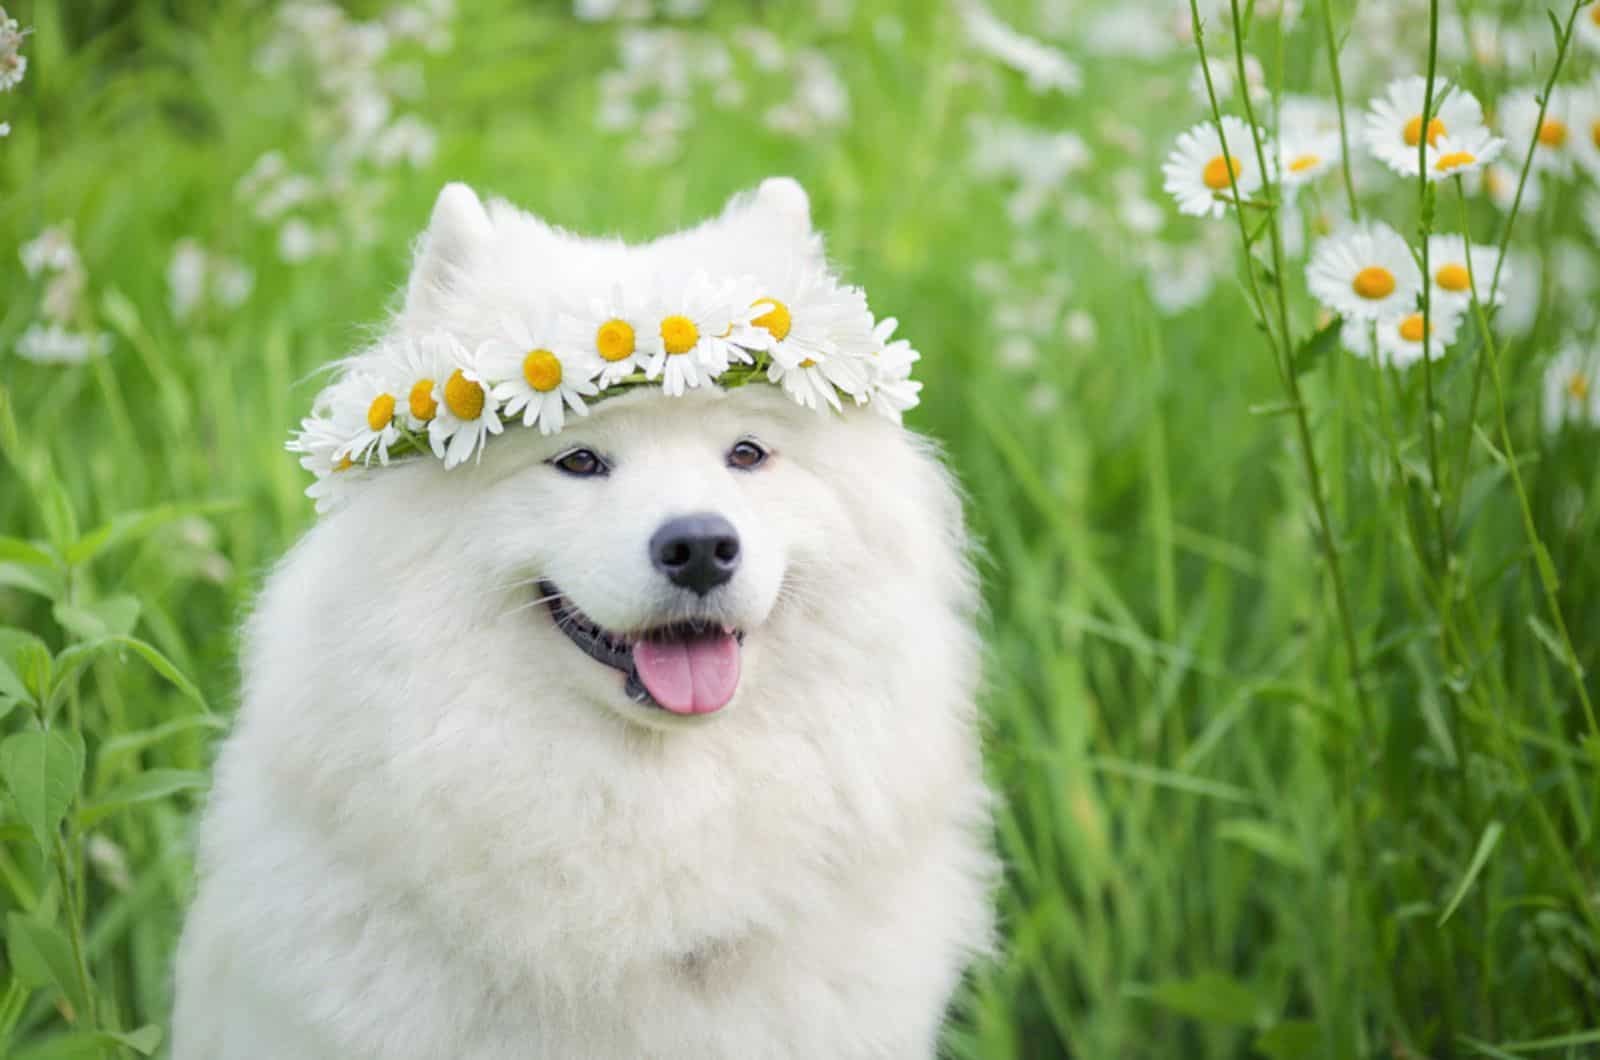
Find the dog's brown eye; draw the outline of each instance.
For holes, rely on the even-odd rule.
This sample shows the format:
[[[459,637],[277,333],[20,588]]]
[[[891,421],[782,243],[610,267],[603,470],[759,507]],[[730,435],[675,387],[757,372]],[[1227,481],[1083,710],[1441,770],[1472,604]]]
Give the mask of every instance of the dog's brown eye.
[[[742,440],[734,445],[727,456],[729,466],[737,469],[748,470],[753,469],[764,463],[768,456],[767,450],[752,440]]]
[[[605,462],[592,450],[585,448],[577,448],[555,458],[552,462],[557,468],[568,474],[581,477],[587,477],[605,474],[609,469]]]

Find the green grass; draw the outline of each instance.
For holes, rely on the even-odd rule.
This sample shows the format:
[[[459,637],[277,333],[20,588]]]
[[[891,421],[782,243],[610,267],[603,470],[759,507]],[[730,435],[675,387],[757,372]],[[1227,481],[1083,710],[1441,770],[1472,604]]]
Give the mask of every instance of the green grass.
[[[109,356],[77,367],[33,365],[10,351],[39,311],[41,284],[0,254],[0,659],[4,960],[0,967],[0,1035],[20,1057],[149,1049],[85,1036],[88,1027],[125,1032],[167,1021],[172,949],[192,882],[192,832],[211,748],[235,702],[237,625],[267,569],[311,519],[305,477],[281,446],[319,386],[313,370],[353,347],[403,284],[409,247],[441,182],[463,178],[566,226],[642,237],[696,220],[772,172],[801,178],[834,256],[924,353],[925,402],[910,422],[943,442],[965,486],[983,560],[990,662],[984,699],[1005,874],[1003,955],[969,977],[945,1040],[951,1057],[1574,1057],[1600,1055],[1600,757],[1539,578],[1534,538],[1548,549],[1561,611],[1593,697],[1600,660],[1600,452],[1594,428],[1546,432],[1538,422],[1542,370],[1566,334],[1593,343],[1592,285],[1562,285],[1558,240],[1597,260],[1579,225],[1581,185],[1549,185],[1514,242],[1552,265],[1534,329],[1498,347],[1508,409],[1504,435],[1487,384],[1473,426],[1466,419],[1482,344],[1473,330],[1432,372],[1453,587],[1443,609],[1420,373],[1383,373],[1333,347],[1308,360],[1298,378],[1349,598],[1362,695],[1352,682],[1294,428],[1270,351],[1250,316],[1236,249],[1211,297],[1177,316],[1158,311],[1141,254],[1157,238],[1191,241],[1232,223],[1166,220],[1161,236],[1137,234],[1117,220],[1128,171],[1160,202],[1158,166],[1176,132],[1207,114],[1187,87],[1192,54],[1151,66],[1086,56],[1083,94],[1038,96],[970,50],[946,4],[862,0],[845,23],[813,17],[807,5],[727,3],[684,25],[723,37],[751,22],[831,56],[851,90],[849,123],[802,139],[764,128],[759,113],[785,86],[738,60],[747,103],[727,109],[697,95],[681,156],[665,166],[629,163],[627,134],[595,130],[600,72],[616,64],[617,27],[574,22],[565,3],[476,3],[445,54],[407,48],[427,79],[420,111],[441,133],[437,158],[419,170],[358,168],[351,189],[300,212],[339,235],[332,254],[289,266],[235,184],[269,148],[314,177],[334,166],[324,104],[304,72],[266,77],[253,60],[275,24],[267,5],[44,0],[12,11],[30,26],[28,79],[0,101],[0,241],[9,248],[69,221],[88,276],[78,324],[113,336]],[[1008,221],[1005,187],[973,176],[969,120],[980,115],[1081,132],[1095,156],[1032,221]],[[164,270],[185,235],[253,267],[255,287],[243,305],[174,320]],[[1283,39],[1261,18],[1250,41],[1275,86],[1328,93],[1319,1]],[[1026,325],[1040,357],[1022,368],[998,358],[1008,305],[1053,288],[1068,292]],[[1532,71],[1450,69],[1485,99]],[[1384,217],[1410,236],[1419,214],[1404,190],[1384,201]],[[1314,331],[1314,310],[1289,277],[1295,338]],[[1068,310],[1090,314],[1097,339],[1063,338]],[[982,262],[1004,263],[1005,292],[974,283]],[[1474,234],[1488,240],[1500,215],[1474,201]],[[1062,219],[1067,199],[1093,206],[1085,226]],[[1514,459],[1527,490],[1528,526],[1509,472]],[[1441,194],[1438,229],[1453,229],[1454,197]],[[1226,57],[1231,40],[1214,26],[1207,44]],[[1026,27],[1031,6],[996,5]],[[1041,383],[1058,404],[1029,411]],[[1339,199],[1335,174],[1312,204]]]

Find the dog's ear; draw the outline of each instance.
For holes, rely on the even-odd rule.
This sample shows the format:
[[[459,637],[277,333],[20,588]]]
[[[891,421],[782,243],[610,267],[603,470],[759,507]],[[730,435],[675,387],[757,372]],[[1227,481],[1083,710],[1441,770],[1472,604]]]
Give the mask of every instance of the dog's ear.
[[[821,257],[821,237],[812,227],[808,195],[797,180],[789,177],[774,177],[764,180],[756,189],[736,195],[729,200],[720,217],[712,226],[713,230],[736,234],[744,244],[763,248],[767,254],[781,247],[805,257]]]
[[[809,233],[811,229],[810,207],[808,195],[798,181],[790,177],[772,177],[763,181],[755,193],[756,206],[773,216],[780,219],[799,233]]]
[[[455,274],[463,270],[480,248],[489,242],[493,234],[491,221],[480,199],[467,184],[457,182],[445,185],[438,195],[426,230],[417,241],[412,271],[407,287],[406,310],[411,311],[427,308],[448,289]]]

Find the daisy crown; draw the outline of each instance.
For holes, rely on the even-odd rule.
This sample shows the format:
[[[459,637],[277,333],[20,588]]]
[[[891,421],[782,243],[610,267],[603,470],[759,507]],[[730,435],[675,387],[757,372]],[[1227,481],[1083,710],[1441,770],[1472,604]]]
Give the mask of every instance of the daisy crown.
[[[824,415],[863,405],[895,422],[919,400],[920,383],[910,379],[918,354],[905,339],[894,339],[895,319],[875,319],[862,290],[843,284],[828,267],[803,188],[791,178],[773,178],[731,200],[720,215],[694,228],[641,244],[571,235],[499,199],[485,204],[463,183],[444,186],[418,245],[403,304],[377,341],[335,365],[337,373],[287,446],[317,479],[307,491],[324,511],[343,495],[346,484],[399,458],[438,458],[447,470],[479,457],[491,439],[514,425],[554,435],[599,400],[641,387],[655,387],[671,398],[700,387],[732,388],[758,382],[778,386],[791,399]]]

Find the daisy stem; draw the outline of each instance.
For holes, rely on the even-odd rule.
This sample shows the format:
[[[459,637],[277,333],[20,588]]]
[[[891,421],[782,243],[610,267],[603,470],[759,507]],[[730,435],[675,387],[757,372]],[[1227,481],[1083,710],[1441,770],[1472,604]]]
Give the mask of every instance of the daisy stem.
[[[1510,431],[1497,349],[1483,302],[1477,296],[1472,274],[1472,259],[1470,253],[1466,257],[1472,308],[1482,339],[1482,363],[1487,363],[1495,395],[1500,445],[1519,503],[1524,532],[1534,555],[1542,592],[1565,657],[1562,661],[1572,674],[1589,732],[1591,754],[1600,764],[1600,727],[1587,689],[1584,670],[1573,645],[1559,602],[1558,593],[1560,582],[1548,549],[1538,534]],[[1464,190],[1459,197],[1463,227],[1466,223],[1467,205]]]
[[[1301,455],[1317,521],[1318,541],[1328,567],[1350,680],[1357,702],[1364,734],[1370,737],[1375,720],[1363,681],[1359,650],[1352,613],[1345,586],[1338,543],[1331,522],[1324,483],[1293,358],[1290,325],[1284,281],[1282,231],[1278,216],[1276,195],[1248,87],[1243,34],[1236,31],[1234,41],[1241,100],[1261,175],[1264,197],[1270,204],[1270,247],[1281,344],[1275,353],[1281,379],[1293,408]],[[1197,0],[1190,0],[1202,69],[1206,68]],[[1228,149],[1223,135],[1220,112],[1208,75],[1207,86],[1224,151]],[[1229,0],[1236,28],[1240,25],[1239,0]],[[1247,272],[1255,271],[1248,244],[1245,248]],[[1237,198],[1237,187],[1230,160],[1227,165]]]
[[[1342,88],[1342,79],[1338,59],[1338,47],[1335,36],[1331,11],[1331,0],[1324,0],[1321,5],[1333,93],[1336,102],[1341,148],[1341,169],[1352,221],[1359,221],[1359,209],[1351,167],[1345,103]]]
[[[1264,299],[1260,291],[1255,268],[1250,256],[1255,239],[1249,231],[1240,205],[1244,202],[1237,183],[1238,169],[1235,165],[1222,123],[1222,116],[1205,50],[1203,25],[1198,8],[1198,0],[1190,0],[1190,8],[1201,71],[1227,172],[1241,240],[1245,254],[1245,272],[1252,304],[1258,324],[1266,335],[1273,352],[1274,362],[1281,376],[1283,360],[1278,337],[1274,335]],[[1289,337],[1285,333],[1281,346],[1287,347]]]
[[[1495,266],[1487,300],[1492,307],[1495,303],[1511,235],[1523,201],[1525,188],[1531,172],[1551,94],[1560,71],[1568,54],[1577,16],[1587,0],[1575,0],[1565,24],[1558,36],[1556,57],[1539,98],[1539,110],[1522,164],[1512,204],[1501,231]],[[1457,464],[1456,481],[1463,482],[1470,458],[1477,412],[1488,362],[1485,352],[1481,350],[1474,376]],[[1467,243],[1469,260],[1471,245],[1470,235],[1465,216],[1465,201],[1463,195],[1463,237]],[[1458,492],[1454,517],[1458,516],[1464,490]],[[1460,191],[1463,183],[1458,175],[1457,186]]]
[[[1436,407],[1433,384],[1431,323],[1432,315],[1430,248],[1435,204],[1432,187],[1428,177],[1427,151],[1434,104],[1434,82],[1437,64],[1438,22],[1438,0],[1429,0],[1429,30],[1428,55],[1421,125],[1422,134],[1418,138],[1418,179],[1423,331],[1422,335],[1425,426],[1430,479],[1427,501],[1433,513],[1438,542],[1441,588],[1439,604],[1443,628],[1449,628],[1451,596],[1451,545],[1445,517],[1444,484],[1441,478],[1435,425]]]

